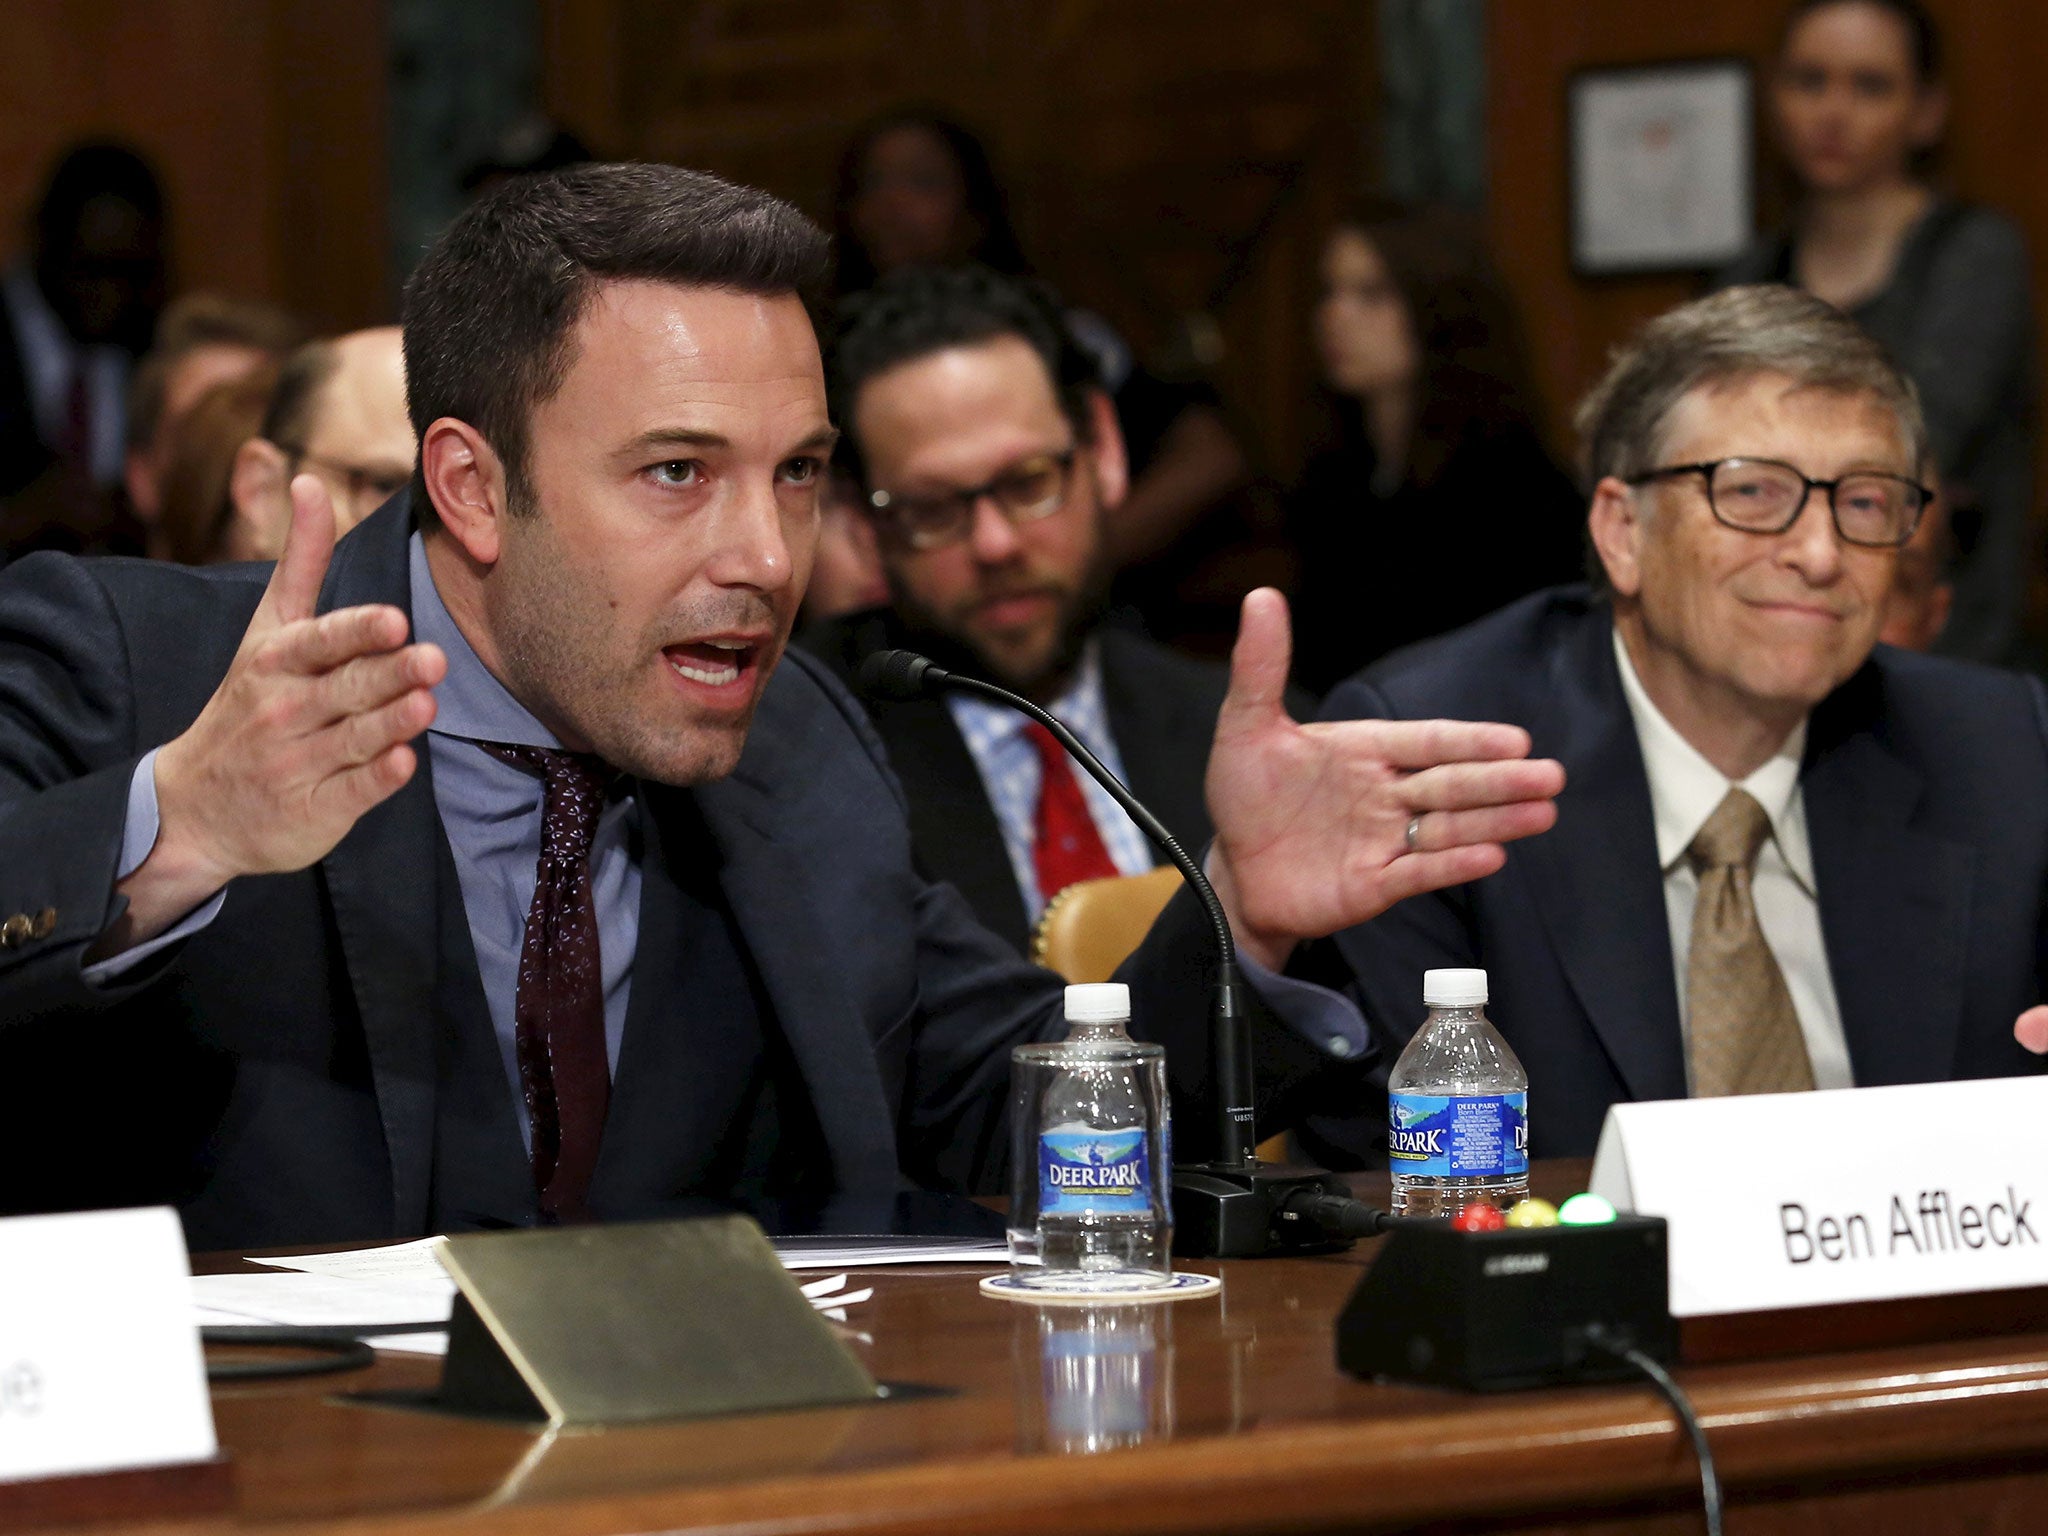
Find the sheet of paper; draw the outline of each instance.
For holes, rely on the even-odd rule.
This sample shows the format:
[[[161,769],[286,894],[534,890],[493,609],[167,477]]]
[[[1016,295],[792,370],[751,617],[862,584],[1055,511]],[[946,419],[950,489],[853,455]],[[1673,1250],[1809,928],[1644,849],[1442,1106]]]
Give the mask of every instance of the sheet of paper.
[[[255,1258],[250,1261],[268,1267],[355,1279],[402,1281],[446,1280],[446,1272],[436,1256],[445,1239],[438,1236],[387,1246],[299,1256]]]
[[[368,1279],[290,1271],[268,1274],[199,1275],[192,1280],[194,1302],[200,1324],[309,1326],[348,1329],[408,1323],[434,1325],[445,1322],[453,1302],[454,1284],[445,1274],[394,1279]],[[425,1353],[446,1353],[446,1333],[438,1332],[374,1336],[370,1340],[377,1348]]]
[[[935,1264],[964,1264],[1003,1268],[1008,1263],[1007,1247],[1001,1242],[980,1239],[940,1238],[835,1239],[827,1237],[777,1240],[774,1245],[785,1269],[804,1270]],[[446,1277],[435,1253],[443,1239],[436,1237],[385,1247],[314,1255],[271,1257],[252,1260],[266,1266],[343,1277],[405,1281]]]
[[[956,1264],[1001,1268],[1009,1264],[1007,1248],[1004,1243],[969,1239],[940,1239],[924,1242],[914,1239],[873,1242],[806,1239],[775,1244],[784,1267],[791,1270],[840,1269],[885,1266]]]

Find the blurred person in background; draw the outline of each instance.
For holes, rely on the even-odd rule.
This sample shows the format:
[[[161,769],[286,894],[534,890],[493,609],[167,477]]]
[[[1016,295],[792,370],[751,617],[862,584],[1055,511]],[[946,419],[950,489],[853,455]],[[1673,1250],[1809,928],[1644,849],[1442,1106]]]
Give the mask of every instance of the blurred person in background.
[[[1093,354],[1071,333],[1063,307],[1044,284],[974,266],[901,268],[842,305],[827,356],[828,399],[876,541],[893,604],[808,629],[800,641],[851,681],[868,655],[908,646],[962,672],[1020,691],[1067,722],[1189,848],[1203,845],[1213,832],[1202,786],[1228,673],[1104,621],[1109,574],[1104,537],[1128,486],[1123,442]],[[1149,871],[1158,855],[1128,816],[1042,730],[1013,710],[965,695],[867,702],[902,785],[919,867],[960,890],[983,923],[1024,952],[1043,907],[1074,881]]]
[[[544,173],[591,162],[595,157],[583,139],[572,131],[537,111],[520,117],[496,138],[485,158],[470,166],[462,175],[460,186],[466,197],[475,199],[514,177]]]
[[[279,536],[264,508],[257,520],[244,516],[230,492],[239,452],[261,430],[279,374],[278,365],[266,362],[243,374],[215,384],[188,408],[169,444],[159,480],[159,503],[150,543],[156,558],[192,565],[274,558]]]
[[[1295,676],[1319,694],[1356,669],[1406,644],[1458,627],[1540,587],[1571,579],[1583,570],[1584,499],[1542,446],[1519,324],[1473,223],[1450,210],[1371,201],[1358,207],[1324,244],[1314,330],[1326,388],[1329,424],[1291,499],[1288,527],[1300,561],[1295,596]]]
[[[820,525],[812,572],[804,594],[801,619],[807,624],[886,605],[890,597],[873,527],[866,514],[863,496],[857,477],[847,466],[835,460],[819,497]]]
[[[1944,653],[1995,662],[2012,659],[2030,574],[2040,563],[2027,531],[2033,491],[2036,369],[2028,259],[2020,230],[2000,213],[1954,201],[1929,180],[1929,164],[1944,131],[1948,109],[1937,29],[1919,0],[1801,0],[1788,13],[1770,94],[1778,146],[1799,195],[1790,223],[1717,276],[1716,287],[1770,280],[1796,284],[1850,314],[1891,351],[1918,387],[1944,489],[1955,552],[1954,606],[1937,646]]]
[[[857,135],[840,162],[835,203],[836,287],[841,297],[864,290],[882,275],[909,267],[974,263],[1011,277],[1032,272],[1011,218],[1008,201],[984,144],[966,127],[931,110],[905,109],[880,118]],[[1216,394],[1205,385],[1169,382],[1141,367],[1126,341],[1098,315],[1076,310],[1067,319],[1077,337],[1095,356],[1118,417],[1131,469],[1130,492],[1104,529],[1111,569],[1139,568],[1170,548],[1249,479],[1249,463],[1225,420]],[[1169,628],[1172,616],[1158,611],[1168,596],[1140,577],[1124,597],[1155,627]]]
[[[1893,580],[1886,596],[1879,641],[1899,648],[1925,652],[1933,649],[1947,622],[1953,606],[1955,592],[1952,574],[1953,550],[1945,499],[1933,473],[1923,477],[1937,490],[1911,540],[1898,551]]]
[[[135,151],[114,143],[86,143],[65,154],[51,173],[31,221],[25,258],[0,274],[0,496],[8,499],[0,526],[0,548],[138,552],[140,532],[120,505],[128,383],[135,361],[149,344],[167,288],[164,197],[154,171]]]
[[[290,481],[301,472],[312,472],[324,482],[335,512],[338,535],[346,533],[409,482],[417,443],[407,412],[400,328],[388,325],[303,344],[284,364],[259,433],[244,441],[235,459],[230,490],[241,535],[260,553],[242,558],[276,558],[291,520]]]
[[[158,324],[151,348],[134,370],[127,401],[127,439],[124,479],[130,509],[141,522],[153,528],[160,512],[163,481],[181,424],[194,405],[216,386],[281,363],[285,355],[304,340],[304,326],[278,306],[211,293],[192,293],[171,301]]]

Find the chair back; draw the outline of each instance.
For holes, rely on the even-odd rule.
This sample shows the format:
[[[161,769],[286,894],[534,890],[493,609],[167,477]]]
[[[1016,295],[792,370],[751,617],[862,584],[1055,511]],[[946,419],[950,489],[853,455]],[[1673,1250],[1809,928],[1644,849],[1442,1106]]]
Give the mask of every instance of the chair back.
[[[1101,878],[1077,882],[1058,894],[1045,908],[1034,931],[1030,958],[1076,984],[1107,981],[1142,941],[1155,919],[1182,882],[1179,872],[1169,865],[1139,875]]]

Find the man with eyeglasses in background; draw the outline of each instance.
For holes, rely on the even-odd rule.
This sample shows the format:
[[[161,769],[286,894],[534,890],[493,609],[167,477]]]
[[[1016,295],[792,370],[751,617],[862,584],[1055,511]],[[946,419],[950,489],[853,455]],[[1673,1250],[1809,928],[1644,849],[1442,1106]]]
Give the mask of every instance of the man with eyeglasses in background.
[[[2012,1075],[2038,1067],[2013,1036],[2048,1027],[2043,885],[2048,885],[2048,696],[2036,680],[1877,645],[1898,560],[1927,510],[1931,466],[1917,396],[1879,346],[1831,307],[1786,287],[1732,288],[1656,319],[1615,360],[1578,413],[1599,585],[1552,589],[1373,666],[1329,695],[1324,718],[1454,716],[1517,722],[1568,772],[1555,831],[1509,850],[1503,870],[1475,883],[1406,902],[1332,940],[1389,1065],[1422,1019],[1420,975],[1431,966],[1483,966],[1490,975],[1489,1013],[1530,1073],[1532,1156],[1590,1156],[1612,1102]],[[1304,1139],[1340,1166],[1383,1158],[1383,1098],[1370,1097],[1356,1116],[1311,1125]],[[1456,570],[1364,574],[1361,601],[1374,581],[1457,580]],[[1427,819],[1409,841],[1428,847]]]
[[[874,527],[893,605],[815,625],[802,641],[850,678],[868,653],[902,646],[1022,693],[1066,721],[1191,850],[1212,835],[1202,785],[1227,673],[1103,622],[1108,581],[1103,526],[1127,492],[1127,461],[1114,410],[1091,357],[1070,334],[1058,302],[1043,285],[971,268],[901,270],[847,303],[827,351],[828,386],[845,456]],[[1156,853],[1127,815],[1034,724],[1005,708],[963,696],[867,705],[908,798],[915,850],[926,873],[959,888],[984,923],[1023,950],[1044,905],[1073,880],[1149,870]]]
[[[243,535],[235,547],[261,551],[264,559],[278,556],[291,521],[290,482],[299,473],[313,473],[324,483],[335,512],[337,537],[351,530],[409,482],[417,443],[407,414],[401,328],[387,325],[309,342],[294,350],[283,365],[260,433],[239,449],[230,481],[230,498]]]

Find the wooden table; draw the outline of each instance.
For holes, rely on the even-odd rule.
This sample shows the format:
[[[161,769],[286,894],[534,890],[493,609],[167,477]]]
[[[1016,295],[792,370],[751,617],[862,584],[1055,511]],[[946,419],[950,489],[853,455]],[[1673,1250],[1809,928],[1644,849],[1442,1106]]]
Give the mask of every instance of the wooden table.
[[[1341,1257],[1224,1264],[1222,1299],[1080,1313],[982,1299],[973,1270],[872,1271],[875,1298],[854,1310],[858,1350],[878,1378],[946,1389],[882,1405],[555,1436],[337,1400],[340,1391],[431,1384],[438,1361],[385,1355],[372,1373],[216,1392],[219,1436],[235,1467],[235,1503],[225,1516],[147,1528],[184,1531],[287,1527],[353,1532],[616,1533],[667,1530],[778,1532],[1101,1533],[1356,1530],[1698,1532],[1698,1473],[1666,1406],[1645,1387],[1600,1387],[1483,1397],[1351,1381],[1334,1367],[1331,1321],[1371,1257],[1368,1245]],[[2030,1334],[1684,1368],[1678,1373],[1704,1415],[1730,1493],[1732,1532],[2032,1532],[2048,1530],[2048,1316]],[[1559,1193],[1584,1178],[1583,1163],[1542,1169],[1538,1184]]]

